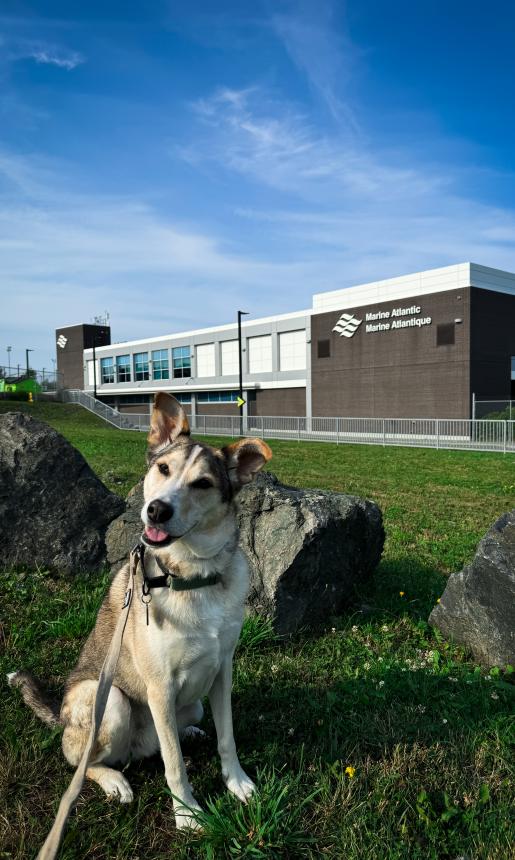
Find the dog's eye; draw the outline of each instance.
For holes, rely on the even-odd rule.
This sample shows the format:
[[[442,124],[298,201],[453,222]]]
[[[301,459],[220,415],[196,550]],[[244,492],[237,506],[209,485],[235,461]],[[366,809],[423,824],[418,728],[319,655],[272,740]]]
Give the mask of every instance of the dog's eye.
[[[205,489],[209,489],[214,485],[206,478],[202,478],[191,483],[191,488]]]
[[[169,468],[167,464],[165,463],[159,463],[158,466],[159,471],[164,475],[167,476],[169,475]]]

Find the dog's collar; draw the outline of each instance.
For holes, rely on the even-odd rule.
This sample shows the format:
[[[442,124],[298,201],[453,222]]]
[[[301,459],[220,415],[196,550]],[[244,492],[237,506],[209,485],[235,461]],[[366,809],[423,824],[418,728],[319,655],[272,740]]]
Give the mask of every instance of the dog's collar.
[[[212,585],[216,585],[222,581],[222,577],[220,573],[216,572],[205,577],[198,575],[187,579],[180,577],[175,573],[164,565],[158,556],[154,555],[153,558],[162,572],[162,576],[148,578],[144,563],[145,549],[145,544],[139,543],[139,557],[143,578],[143,596],[149,595],[150,591],[155,588],[167,587],[174,591],[180,591],[193,590]]]

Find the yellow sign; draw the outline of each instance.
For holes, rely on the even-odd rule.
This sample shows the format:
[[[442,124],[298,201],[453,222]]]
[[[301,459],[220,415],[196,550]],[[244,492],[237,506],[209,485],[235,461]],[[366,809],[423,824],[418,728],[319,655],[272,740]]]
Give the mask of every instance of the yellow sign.
[[[238,407],[242,407],[246,402],[247,401],[239,396],[238,395],[237,402]]]

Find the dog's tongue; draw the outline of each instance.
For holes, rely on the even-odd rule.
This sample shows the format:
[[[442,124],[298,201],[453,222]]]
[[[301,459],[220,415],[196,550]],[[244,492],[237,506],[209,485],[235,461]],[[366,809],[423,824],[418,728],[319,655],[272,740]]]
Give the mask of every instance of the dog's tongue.
[[[156,543],[161,542],[165,540],[169,537],[168,533],[151,526],[145,526],[145,535],[152,541]]]

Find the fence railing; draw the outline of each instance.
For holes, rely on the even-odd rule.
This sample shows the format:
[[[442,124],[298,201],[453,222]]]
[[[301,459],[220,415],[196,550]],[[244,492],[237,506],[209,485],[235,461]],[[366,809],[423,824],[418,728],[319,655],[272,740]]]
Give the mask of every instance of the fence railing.
[[[19,365],[14,366],[0,365],[0,391],[15,392],[23,389],[23,384],[31,380],[36,383],[36,393],[50,393],[61,390],[63,386],[63,374],[56,371],[43,369],[39,370],[30,368],[28,374],[26,370]]]
[[[515,400],[479,400],[473,399],[473,413],[472,417],[475,419],[506,420],[510,421],[515,420]]]
[[[390,445],[485,451],[515,452],[515,421],[495,420],[443,419],[375,418],[249,416],[241,418],[236,416],[195,415],[189,417],[191,427],[194,432],[206,435],[234,437],[252,435],[266,438],[326,442],[338,444],[352,443],[382,445]],[[63,399],[67,402],[78,403],[116,427],[129,430],[148,431],[150,426],[150,414],[123,414],[82,391],[63,391]]]

